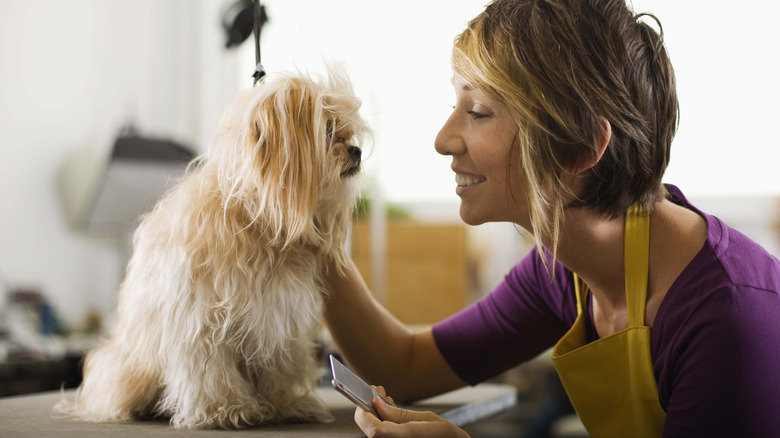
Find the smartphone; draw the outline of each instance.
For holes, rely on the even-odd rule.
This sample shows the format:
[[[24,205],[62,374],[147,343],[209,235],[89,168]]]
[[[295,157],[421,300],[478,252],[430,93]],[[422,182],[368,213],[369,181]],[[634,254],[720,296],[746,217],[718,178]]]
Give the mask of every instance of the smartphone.
[[[355,374],[351,370],[332,355],[330,355],[331,368],[333,377],[332,384],[335,389],[364,410],[379,418],[378,414],[372,405],[373,396],[378,396],[384,400],[384,398]]]

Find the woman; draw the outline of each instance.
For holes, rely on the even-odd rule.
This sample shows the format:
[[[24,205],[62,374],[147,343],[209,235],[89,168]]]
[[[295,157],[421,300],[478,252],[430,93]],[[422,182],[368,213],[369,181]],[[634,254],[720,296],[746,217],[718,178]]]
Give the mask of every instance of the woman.
[[[641,436],[776,436],[780,431],[780,298],[780,261],[718,219],[693,208],[678,188],[661,184],[677,122],[678,108],[673,71],[660,35],[645,22],[654,16],[635,16],[622,0],[496,0],[456,39],[453,54],[456,107],[436,138],[436,151],[452,157],[463,221],[472,225],[493,221],[512,221],[532,233],[537,244],[494,291],[477,304],[427,330],[411,333],[374,301],[354,266],[343,275],[330,271],[326,322],[343,356],[367,381],[381,383],[397,401],[411,401],[480,382],[555,346],[552,359],[577,412],[592,436],[636,437]],[[355,420],[368,436],[465,436],[465,432],[429,413],[418,413],[389,406],[374,400],[383,422],[357,409]]]

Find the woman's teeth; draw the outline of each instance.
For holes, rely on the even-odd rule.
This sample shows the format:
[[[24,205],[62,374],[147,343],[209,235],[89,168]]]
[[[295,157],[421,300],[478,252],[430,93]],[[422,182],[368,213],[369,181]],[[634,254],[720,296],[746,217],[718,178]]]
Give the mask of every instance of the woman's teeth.
[[[468,176],[460,174],[456,174],[455,179],[458,186],[468,186],[483,182],[487,179],[483,177],[476,177]]]

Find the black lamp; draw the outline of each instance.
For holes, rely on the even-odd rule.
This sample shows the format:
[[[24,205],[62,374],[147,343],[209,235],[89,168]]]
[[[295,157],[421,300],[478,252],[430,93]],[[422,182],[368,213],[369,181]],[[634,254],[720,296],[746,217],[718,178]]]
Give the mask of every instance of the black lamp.
[[[269,20],[264,6],[260,4],[260,0],[240,0],[233,3],[228,7],[223,16],[223,26],[227,35],[226,48],[236,47],[242,43],[249,37],[250,33],[254,33],[256,62],[256,68],[253,74],[255,85],[266,73],[261,63],[260,42],[260,36],[263,25]]]

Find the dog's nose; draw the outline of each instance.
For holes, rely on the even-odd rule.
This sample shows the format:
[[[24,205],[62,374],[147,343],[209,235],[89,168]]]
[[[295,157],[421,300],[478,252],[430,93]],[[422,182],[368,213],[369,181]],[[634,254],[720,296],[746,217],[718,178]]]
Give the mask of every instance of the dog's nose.
[[[348,152],[356,161],[360,162],[362,151],[359,147],[355,146],[349,146],[348,148]]]

